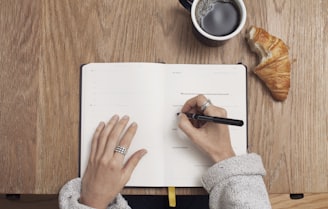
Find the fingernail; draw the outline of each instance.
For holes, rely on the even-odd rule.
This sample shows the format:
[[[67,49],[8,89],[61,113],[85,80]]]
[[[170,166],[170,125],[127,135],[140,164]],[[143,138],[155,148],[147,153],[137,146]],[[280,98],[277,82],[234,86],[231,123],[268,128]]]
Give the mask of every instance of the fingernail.
[[[111,119],[107,122],[107,124],[114,123],[116,123],[118,121],[119,117],[118,115],[113,115]]]
[[[141,158],[142,157],[146,154],[147,154],[147,150],[145,149],[144,149],[141,154]]]
[[[105,125],[105,123],[101,121],[98,125],[96,129],[96,131],[101,131]]]
[[[137,125],[136,121],[135,123],[134,121],[131,125],[131,127],[136,127]]]
[[[180,113],[177,117],[179,121],[180,120],[181,122],[182,117],[186,116],[185,115],[184,113]]]
[[[125,115],[121,118],[125,120],[129,119],[129,116]]]

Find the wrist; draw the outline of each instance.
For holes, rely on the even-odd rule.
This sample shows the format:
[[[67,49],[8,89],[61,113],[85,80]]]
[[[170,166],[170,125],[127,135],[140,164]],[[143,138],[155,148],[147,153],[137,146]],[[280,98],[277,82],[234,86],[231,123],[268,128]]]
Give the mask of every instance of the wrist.
[[[214,156],[212,157],[215,163],[221,162],[222,161],[236,156],[236,155],[232,149],[230,150],[228,150],[224,152],[220,153],[216,156]]]
[[[85,198],[81,196],[79,200],[78,201],[79,203],[87,206],[90,207],[98,209],[106,209],[108,204],[106,203],[102,203],[102,201],[101,200],[97,200],[96,198],[93,199]]]

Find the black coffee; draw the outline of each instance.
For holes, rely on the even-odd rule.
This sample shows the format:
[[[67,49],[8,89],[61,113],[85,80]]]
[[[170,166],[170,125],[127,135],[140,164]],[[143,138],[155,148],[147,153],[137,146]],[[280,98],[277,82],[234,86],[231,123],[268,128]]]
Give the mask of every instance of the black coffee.
[[[213,2],[210,8],[207,12],[200,20],[200,26],[208,33],[215,36],[222,36],[227,35],[231,33],[237,28],[240,21],[240,15],[236,5],[235,4],[231,2],[217,1],[218,2]]]

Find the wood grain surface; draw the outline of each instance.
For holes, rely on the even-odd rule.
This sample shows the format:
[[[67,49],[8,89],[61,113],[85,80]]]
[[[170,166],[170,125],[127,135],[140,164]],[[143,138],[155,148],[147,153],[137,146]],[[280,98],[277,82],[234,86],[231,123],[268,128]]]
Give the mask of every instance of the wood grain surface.
[[[80,64],[92,62],[147,62],[220,64],[241,62],[248,66],[248,77],[249,151],[258,153],[262,156],[264,165],[267,171],[265,182],[270,193],[319,193],[328,192],[328,115],[327,108],[328,76],[328,8],[328,0],[245,0],[248,15],[246,25],[241,34],[219,47],[207,47],[196,40],[191,31],[190,14],[179,5],[177,0],[159,1],[98,0],[94,1],[64,0],[49,1],[35,0],[0,0],[0,28],[2,32],[0,39],[0,171],[0,193],[20,193],[55,194],[66,181],[78,176],[79,144],[79,106]],[[268,91],[252,72],[258,61],[255,54],[250,51],[245,41],[245,30],[252,25],[262,27],[272,34],[281,38],[289,46],[292,63],[291,87],[287,100],[283,102],[275,102]]]

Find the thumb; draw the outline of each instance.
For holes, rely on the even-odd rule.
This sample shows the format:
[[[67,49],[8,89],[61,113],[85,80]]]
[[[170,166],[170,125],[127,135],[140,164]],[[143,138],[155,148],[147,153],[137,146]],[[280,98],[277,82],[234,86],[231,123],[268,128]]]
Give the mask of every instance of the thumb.
[[[128,181],[132,173],[141,159],[147,152],[147,150],[143,149],[134,153],[128,160],[125,165],[123,169],[123,174],[126,180],[126,182]]]
[[[180,114],[179,117],[180,119],[178,125],[181,130],[191,139],[194,139],[194,136],[197,131],[197,128],[194,127],[187,116],[184,114]]]

